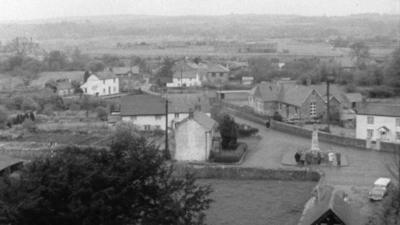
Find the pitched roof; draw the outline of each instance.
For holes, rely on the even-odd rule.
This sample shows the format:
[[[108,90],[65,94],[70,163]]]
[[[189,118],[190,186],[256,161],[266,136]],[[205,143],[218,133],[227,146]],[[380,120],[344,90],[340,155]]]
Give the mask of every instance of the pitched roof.
[[[278,101],[297,106],[301,106],[308,96],[312,93],[313,89],[309,87],[300,85],[296,85],[292,86],[283,86],[281,92],[279,96]]]
[[[330,87],[329,91],[330,96],[334,96],[339,102],[345,104],[349,103],[349,101],[346,96],[345,94],[337,85],[331,84]],[[322,84],[318,85],[310,85],[310,88],[312,88],[318,92],[324,99],[325,101],[327,98],[327,85],[325,84]]]
[[[183,94],[168,94],[167,99],[171,102],[172,102],[174,106],[176,106],[180,108],[184,108],[188,110],[189,113],[189,109],[195,110],[196,106],[200,107],[199,111],[206,112],[210,112],[211,107],[209,103],[209,98],[210,97],[205,94],[195,93],[187,93]]]
[[[251,94],[261,98],[265,101],[267,102],[270,101],[276,101],[278,100],[278,96],[281,90],[281,87],[277,85],[270,82],[261,82],[261,83],[256,86],[256,87],[252,89]]]
[[[357,110],[357,114],[360,115],[368,115],[383,116],[396,117],[400,117],[400,105],[385,104],[379,103],[363,103]]]
[[[313,202],[311,202],[309,206],[308,204],[305,213],[300,220],[299,225],[312,225],[328,212],[333,212],[344,224],[349,225],[358,225],[365,224],[365,220],[361,215],[358,209],[354,208],[350,203],[345,200],[345,192],[338,190],[336,190],[331,186],[324,185],[317,188],[317,192],[318,198],[313,197]]]
[[[210,64],[207,64],[207,72],[220,72],[218,73],[225,72],[229,72],[229,69],[219,64],[212,63],[208,63]]]
[[[181,79],[190,78],[194,79],[196,78],[198,73],[197,72],[196,70],[187,70],[183,71],[178,71],[174,72],[173,77],[174,78],[179,79],[183,78]]]
[[[95,73],[91,74],[94,75],[100,79],[100,80],[111,79],[116,78],[116,75],[111,71],[103,71]]]
[[[128,116],[151,115],[161,115],[165,114],[165,98],[159,96],[149,95],[128,95],[121,98],[121,116]],[[191,110],[195,109],[197,104],[200,105],[202,111],[206,113],[209,109],[209,105],[205,101],[201,101],[200,104],[195,101],[194,102],[192,98],[188,98],[183,95],[179,97],[175,96],[168,96],[168,113],[187,113]]]
[[[193,119],[197,122],[207,130],[210,130],[214,128],[216,124],[217,124],[215,120],[214,120],[210,117],[204,113],[203,112],[195,111],[193,114]]]

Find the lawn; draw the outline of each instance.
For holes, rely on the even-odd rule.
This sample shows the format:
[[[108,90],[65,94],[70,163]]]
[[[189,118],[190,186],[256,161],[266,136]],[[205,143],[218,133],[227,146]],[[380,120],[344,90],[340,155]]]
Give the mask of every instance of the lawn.
[[[241,225],[245,224],[258,225],[263,225],[267,224],[276,225],[293,225],[297,224],[303,210],[304,205],[311,196],[311,192],[316,183],[312,182],[284,181],[262,180],[223,180],[205,179],[197,181],[201,184],[211,184],[214,190],[210,197],[216,201],[212,203],[211,207],[206,213],[207,217],[206,222],[211,225]]]

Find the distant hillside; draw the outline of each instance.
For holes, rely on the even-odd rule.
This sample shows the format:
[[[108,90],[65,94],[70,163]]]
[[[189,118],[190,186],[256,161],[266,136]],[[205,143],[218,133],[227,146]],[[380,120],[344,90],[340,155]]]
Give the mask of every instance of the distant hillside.
[[[383,37],[398,38],[400,16],[390,15],[363,14],[343,17],[310,17],[287,15],[278,16],[272,15],[237,15],[215,16],[180,16],[174,17],[152,16],[133,16],[129,15],[85,17],[31,21],[10,24],[0,24],[0,36],[3,41],[9,40],[17,36],[31,37],[37,40],[72,38],[87,38],[117,36],[130,36],[153,37],[158,36],[197,37],[201,39],[211,39],[260,40],[271,38],[302,38],[325,39],[332,36],[343,36],[355,38],[361,37],[366,38]]]

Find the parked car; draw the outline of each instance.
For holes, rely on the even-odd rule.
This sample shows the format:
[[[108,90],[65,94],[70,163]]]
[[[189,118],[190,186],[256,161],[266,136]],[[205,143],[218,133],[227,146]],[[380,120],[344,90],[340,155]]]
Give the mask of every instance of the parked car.
[[[382,200],[387,193],[387,189],[390,184],[391,181],[390,178],[386,178],[382,177],[380,178],[379,178],[374,182],[374,186],[369,193],[368,197],[370,200],[377,201]]]

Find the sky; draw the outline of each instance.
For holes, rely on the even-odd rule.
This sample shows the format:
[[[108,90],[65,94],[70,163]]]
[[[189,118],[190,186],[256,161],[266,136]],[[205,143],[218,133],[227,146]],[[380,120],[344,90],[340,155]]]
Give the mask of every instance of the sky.
[[[123,15],[127,14],[138,15],[165,15],[169,16],[190,15],[215,15],[238,14],[292,14],[308,16],[338,16],[363,13],[373,13],[400,14],[400,0],[0,0],[0,21],[29,20],[37,19],[54,18],[75,17],[101,15]]]

